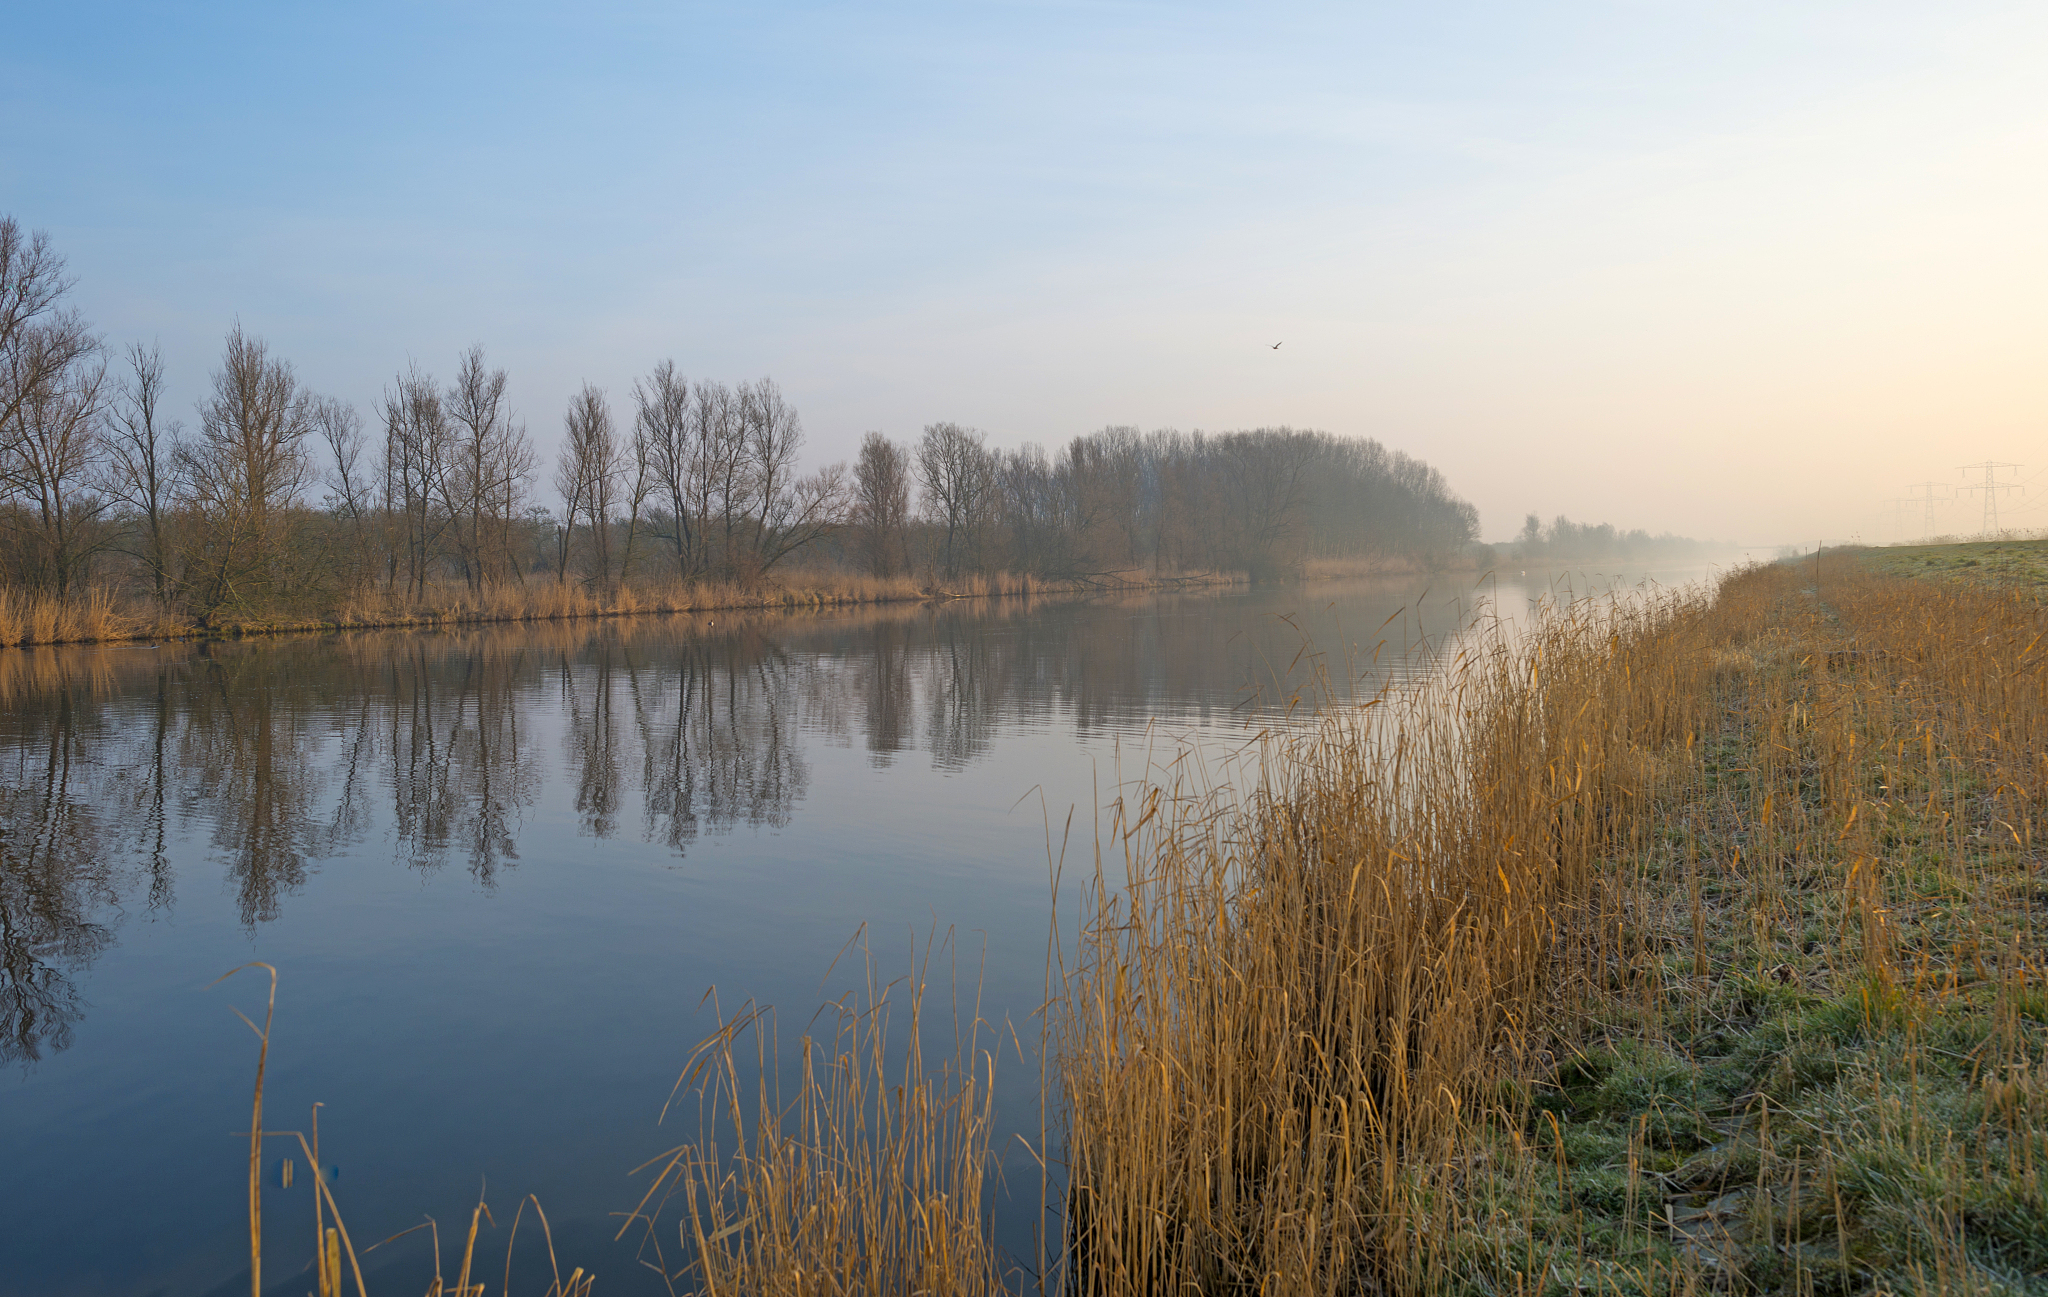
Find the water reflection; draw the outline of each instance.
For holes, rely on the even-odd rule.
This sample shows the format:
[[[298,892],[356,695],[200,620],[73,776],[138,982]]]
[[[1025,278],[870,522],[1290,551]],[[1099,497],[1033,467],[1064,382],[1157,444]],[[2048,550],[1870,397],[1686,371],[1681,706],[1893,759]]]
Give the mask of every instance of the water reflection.
[[[15,698],[0,716],[0,1062],[31,1061],[68,1046],[85,1009],[72,977],[113,943],[113,929],[103,916],[137,885],[133,870],[117,865],[118,789],[107,787],[95,759],[103,738],[92,703],[93,680],[44,676],[44,687]],[[169,896],[167,866],[163,878],[149,888],[150,897]],[[23,666],[48,664],[50,654],[22,654]]]
[[[805,738],[861,748],[876,768],[921,749],[936,770],[959,770],[985,757],[1004,726],[1041,726],[1061,712],[1080,730],[1179,712],[1226,715],[1245,687],[1298,650],[1300,631],[1276,618],[1217,617],[1215,596],[1036,606],[1024,601],[890,608],[832,615],[727,615],[183,645],[13,652],[0,661],[0,1062],[32,1061],[69,1044],[85,1010],[74,979],[111,945],[124,913],[175,907],[180,843],[211,855],[245,928],[274,921],[324,861],[343,853],[383,857],[427,874],[458,864],[485,887],[519,864],[522,827],[552,778],[571,790],[579,833],[599,842],[631,834],[681,855],[704,835],[788,825],[812,783]]]
[[[601,683],[592,689],[593,700],[624,692],[630,709],[631,737],[640,755],[644,836],[681,852],[703,831],[722,832],[740,824],[778,826],[786,824],[809,778],[794,736],[807,671],[761,624],[729,621],[727,627],[674,644],[618,645],[623,692]],[[590,726],[575,726],[586,773],[610,759],[615,747],[608,704],[593,703]],[[609,680],[614,653],[600,653],[600,682]],[[585,773],[581,788],[592,787],[592,775]]]
[[[25,750],[17,755],[0,796],[0,966],[0,1061],[37,1060],[45,1048],[66,1048],[83,1009],[67,971],[90,962],[113,940],[110,928],[92,920],[95,911],[116,901],[121,887],[103,861],[108,857],[96,808],[73,797],[73,769],[78,737],[65,704],[54,710],[41,761]]]

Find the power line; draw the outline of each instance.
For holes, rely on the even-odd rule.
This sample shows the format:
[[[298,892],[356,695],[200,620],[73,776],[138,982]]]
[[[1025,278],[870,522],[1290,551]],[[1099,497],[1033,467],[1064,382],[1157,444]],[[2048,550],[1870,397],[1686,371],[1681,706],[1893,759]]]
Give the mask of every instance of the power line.
[[[1960,467],[1961,472],[1981,470],[1984,474],[1982,485],[1963,485],[1959,490],[1981,492],[1984,503],[1982,531],[1985,536],[1996,536],[1999,532],[1997,508],[1997,492],[2022,489],[2018,483],[1997,481],[1996,474],[2004,470],[2018,470],[2019,464],[1988,461]]]

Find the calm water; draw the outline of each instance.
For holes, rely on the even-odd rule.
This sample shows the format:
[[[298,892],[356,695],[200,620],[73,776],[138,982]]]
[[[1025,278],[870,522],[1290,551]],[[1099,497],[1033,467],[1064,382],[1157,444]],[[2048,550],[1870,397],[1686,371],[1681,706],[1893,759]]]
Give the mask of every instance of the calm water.
[[[1191,737],[1220,754],[1276,718],[1309,669],[1295,658],[1308,634],[1340,677],[1411,670],[1416,635],[1453,632],[1476,606],[1471,583],[1343,585],[1070,602],[959,603],[818,615],[728,615],[147,648],[6,651],[0,674],[0,1293],[246,1293],[245,1132],[256,1042],[229,1007],[262,1016],[261,974],[209,983],[252,958],[281,970],[265,1125],[297,1129],[313,1102],[358,1248],[433,1215],[453,1227],[485,1181],[504,1222],[519,1194],[538,1193],[565,1254],[598,1271],[603,1294],[659,1288],[610,1238],[609,1218],[638,1197],[628,1170],[691,1132],[655,1119],[691,1047],[712,1025],[704,993],[778,1005],[788,1035],[845,982],[826,969],[863,924],[881,969],[899,973],[927,933],[955,931],[970,983],[982,959],[983,1015],[1034,1037],[1050,911],[1047,838],[1077,806],[1081,855],[1117,775]],[[268,1189],[266,1274],[280,1292],[303,1292],[311,1190]],[[998,1076],[1005,1129],[1036,1129],[1035,1070],[1008,1050]],[[432,1274],[422,1234],[368,1258],[400,1290]],[[1002,1207],[1005,1243],[1027,1252],[1036,1186],[1010,1157],[1019,1201]],[[1499,607],[1514,613],[1544,584],[1500,582]]]

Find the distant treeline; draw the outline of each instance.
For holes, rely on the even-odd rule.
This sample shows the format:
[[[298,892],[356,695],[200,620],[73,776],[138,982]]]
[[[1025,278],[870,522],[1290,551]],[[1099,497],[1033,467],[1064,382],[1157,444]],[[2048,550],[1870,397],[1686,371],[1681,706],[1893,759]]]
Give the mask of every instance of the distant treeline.
[[[1214,434],[1111,428],[1076,439],[1052,453],[1032,444],[1012,451],[990,448],[978,432],[943,422],[928,426],[913,447],[870,433],[857,460],[850,531],[856,557],[878,574],[922,562],[945,576],[976,570],[1007,570],[1069,578],[1134,569],[1159,573],[1204,570],[1242,571],[1257,577],[1279,575],[1314,557],[1378,555],[1423,559],[1447,557],[1469,546],[1477,527],[1476,509],[1452,494],[1438,470],[1378,443],[1283,427]],[[920,511],[908,508],[908,485],[920,487]]]
[[[155,348],[134,344],[116,356],[66,299],[72,282],[47,238],[0,217],[0,581],[65,599],[88,587],[119,586],[206,622],[226,611],[303,609],[364,593],[418,601],[439,588],[488,589],[572,581],[604,593],[644,579],[757,584],[788,563],[939,583],[999,571],[1063,579],[1213,570],[1277,576],[1313,558],[1375,556],[1434,561],[1464,550],[1475,536],[1476,514],[1430,466],[1375,443],[1286,428],[1212,434],[1109,428],[1054,449],[996,449],[975,429],[934,422],[908,445],[869,433],[854,464],[802,470],[803,424],[776,384],[691,381],[664,360],[616,408],[607,393],[587,384],[568,404],[557,462],[545,466],[509,400],[507,373],[472,348],[446,383],[414,366],[395,376],[371,415],[312,391],[259,339],[233,328],[190,427],[168,415],[164,366]]]
[[[1620,530],[1610,524],[1579,524],[1560,514],[1547,525],[1534,513],[1527,515],[1521,532],[1508,548],[1511,557],[1525,562],[1618,562],[1632,564],[1693,562],[1729,549],[1725,543],[1699,540],[1666,533],[1653,535],[1644,529]]]

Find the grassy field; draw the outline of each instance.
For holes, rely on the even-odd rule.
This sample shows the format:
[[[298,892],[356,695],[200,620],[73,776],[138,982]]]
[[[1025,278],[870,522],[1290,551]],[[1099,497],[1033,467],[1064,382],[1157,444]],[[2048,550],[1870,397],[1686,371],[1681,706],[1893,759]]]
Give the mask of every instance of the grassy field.
[[[2048,539],[2031,539],[1948,543],[1917,546],[1890,546],[1860,551],[1859,558],[1872,572],[1893,576],[1955,578],[2000,585],[2048,585]]]

